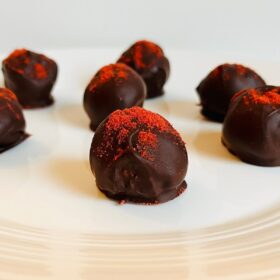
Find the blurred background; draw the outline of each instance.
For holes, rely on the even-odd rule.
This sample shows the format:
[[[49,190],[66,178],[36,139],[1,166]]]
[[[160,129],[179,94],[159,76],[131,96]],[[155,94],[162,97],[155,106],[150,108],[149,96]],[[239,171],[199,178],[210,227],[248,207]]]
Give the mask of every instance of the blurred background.
[[[139,1],[127,0],[50,0],[46,1],[36,0],[0,0],[1,8],[0,24],[1,30],[0,51],[7,51],[19,47],[25,47],[33,49],[44,48],[52,49],[57,48],[100,47],[126,47],[135,40],[142,38],[154,40],[164,47],[180,49],[184,48],[204,51],[221,52],[225,51],[236,52],[252,53],[273,58],[280,58],[280,38],[279,34],[280,22],[279,12],[280,2],[276,0],[236,0],[232,1],[218,0],[174,0],[170,1],[160,0],[143,0]]]

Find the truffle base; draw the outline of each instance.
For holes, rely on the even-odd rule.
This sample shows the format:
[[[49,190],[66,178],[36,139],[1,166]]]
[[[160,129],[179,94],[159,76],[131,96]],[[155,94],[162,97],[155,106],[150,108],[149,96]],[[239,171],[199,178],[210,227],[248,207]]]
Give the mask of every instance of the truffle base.
[[[99,190],[103,193],[109,198],[118,202],[122,205],[126,203],[140,204],[145,205],[155,205],[170,201],[171,200],[181,195],[187,188],[187,184],[184,180],[178,187],[176,190],[173,190],[162,196],[157,199],[153,198],[148,198],[144,200],[143,197],[128,197],[126,194],[122,193],[115,194],[107,191]]]
[[[163,91],[165,90],[154,91],[148,90],[146,99],[152,99],[163,96],[165,92]]]
[[[24,105],[26,104],[19,99],[21,98],[18,98],[23,109],[36,109],[43,108],[51,106],[54,102],[54,101],[53,97],[49,97],[43,100],[37,101],[32,103],[28,102],[28,104]]]
[[[217,113],[209,110],[205,108],[202,108],[201,110],[201,114],[206,117],[206,118],[211,120],[214,121],[221,123],[224,121],[225,115],[223,114]]]
[[[249,156],[239,154],[238,152],[238,155],[235,151],[228,147],[223,139],[221,139],[221,142],[228,151],[232,154],[237,157],[242,161],[249,164],[254,165],[265,167],[275,167],[280,166],[280,161],[270,161],[258,160],[253,158]]]
[[[16,141],[11,144],[4,146],[0,146],[0,154],[16,146],[25,140],[29,137],[30,137],[30,135],[24,132],[23,132],[21,136],[16,140],[18,141]]]

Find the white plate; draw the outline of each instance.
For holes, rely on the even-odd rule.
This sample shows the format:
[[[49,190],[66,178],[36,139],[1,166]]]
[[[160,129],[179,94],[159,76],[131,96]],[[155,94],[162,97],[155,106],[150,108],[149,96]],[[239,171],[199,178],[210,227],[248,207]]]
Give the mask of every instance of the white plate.
[[[88,128],[88,120],[82,108],[83,92],[92,75],[102,66],[116,60],[120,50],[102,50],[94,49],[53,51],[45,53],[58,61],[60,69],[57,85],[53,93],[56,100],[55,105],[46,109],[25,111],[27,130],[33,136],[13,149],[0,155],[0,279],[90,279],[94,275],[99,279],[130,279],[273,279],[280,279],[279,211],[280,194],[279,181],[280,167],[266,168],[245,164],[230,154],[220,143],[221,125],[207,121],[200,115],[195,88],[199,82],[213,67],[230,59],[222,56],[213,56],[184,51],[168,51],[172,66],[172,76],[166,87],[166,96],[145,102],[144,107],[159,113],[169,120],[181,134],[186,143],[189,156],[189,168],[187,176],[188,189],[184,194],[170,202],[156,206],[126,205],[121,206],[107,198],[99,192],[89,166],[88,155],[93,134]],[[276,83],[275,69],[280,73],[280,65],[240,57],[238,62],[248,64],[257,70],[264,70],[271,79],[270,83]]]

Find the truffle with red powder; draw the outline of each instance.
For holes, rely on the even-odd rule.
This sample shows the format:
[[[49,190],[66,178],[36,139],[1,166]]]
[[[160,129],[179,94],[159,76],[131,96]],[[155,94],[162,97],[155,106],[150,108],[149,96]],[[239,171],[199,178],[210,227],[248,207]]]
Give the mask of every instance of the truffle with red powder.
[[[253,89],[244,90],[235,94],[231,101],[229,109],[224,122],[222,137],[222,142],[228,149],[231,152],[244,161],[255,165],[266,166],[280,166],[280,87],[266,86]]]
[[[90,159],[91,169],[95,175],[97,187],[107,196],[122,203],[129,202],[148,204],[155,204],[169,201],[180,195],[186,188],[185,176],[187,171],[188,163],[188,157],[185,145],[179,134],[166,119],[159,115],[139,107],[135,107],[128,109],[115,111],[99,126],[93,138],[90,153]]]
[[[22,109],[14,93],[9,90],[4,88],[0,88],[0,153],[1,153],[15,146],[24,140],[29,136],[25,132],[25,120],[22,111]]]
[[[51,92],[57,77],[58,68],[56,63],[51,59],[43,55],[24,49],[17,49],[8,56],[2,63],[2,69],[4,76],[5,86],[14,92],[23,108],[37,108],[49,106],[54,102]]]
[[[90,125],[91,129],[95,131],[98,126],[109,114],[118,109],[123,109],[135,106],[142,106],[146,96],[146,87],[142,78],[132,69],[124,64],[118,63],[108,65],[101,68],[92,79],[86,89],[84,95],[84,107],[91,121]]]
[[[144,40],[135,43],[127,50],[124,52],[118,60],[118,62],[124,63],[133,68],[144,80],[147,86],[147,98],[151,98],[159,96],[164,93],[163,88],[164,85],[169,76],[170,70],[170,65],[168,60],[165,56],[163,50],[159,46],[152,42]]]
[[[225,116],[231,99],[233,95],[241,90],[250,88],[254,88],[262,86],[266,86],[264,80],[255,72],[251,69],[242,65],[238,64],[222,64],[213,70],[204,78],[196,89],[198,93],[200,99],[200,103],[202,107],[201,113],[206,117],[214,121],[223,122]]]

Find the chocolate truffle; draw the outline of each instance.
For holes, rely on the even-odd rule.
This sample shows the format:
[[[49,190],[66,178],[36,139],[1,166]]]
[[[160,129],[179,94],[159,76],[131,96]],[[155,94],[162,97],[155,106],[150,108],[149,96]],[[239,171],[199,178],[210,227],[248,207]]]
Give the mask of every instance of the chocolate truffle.
[[[123,53],[117,62],[125,63],[134,69],[144,80],[147,86],[147,98],[151,98],[163,95],[163,87],[165,83],[169,76],[170,68],[169,61],[165,56],[162,49],[157,45],[153,43],[148,41],[143,40],[137,42],[131,46],[128,50]]]
[[[3,61],[2,66],[5,82],[5,86],[14,92],[23,108],[35,108],[50,106],[54,101],[51,95],[51,91],[56,80],[58,68],[55,62],[42,54],[38,54],[28,50],[22,49],[18,49],[12,53]]]
[[[146,87],[142,78],[132,69],[124,64],[119,63],[115,64],[112,64],[105,66],[99,70],[90,82],[85,91],[84,96],[84,107],[91,121],[90,127],[94,132],[98,126],[109,114],[118,109],[123,109],[135,106],[142,106],[146,96]]]
[[[4,88],[0,88],[0,153],[1,153],[15,146],[24,140],[29,136],[25,132],[25,120],[22,111],[21,107],[14,93],[9,90]]]
[[[217,67],[208,74],[205,79],[203,79],[197,88],[198,95],[199,95],[202,108],[201,113],[206,117],[210,119],[215,121],[222,122],[226,114],[231,99],[234,94],[239,91],[244,89],[260,87],[265,85],[264,81],[259,75],[249,68],[243,66],[238,64],[224,64]]]
[[[229,150],[231,152],[245,162],[262,166],[280,166],[280,87],[265,86],[254,89],[250,89],[244,90],[234,95],[224,122],[222,137],[222,141]]]
[[[177,131],[172,127],[170,123],[158,114],[148,111],[139,107],[135,107],[128,109],[115,111],[99,126],[93,138],[90,153],[90,160],[91,168],[96,178],[96,183],[99,189],[108,197],[121,202],[130,202],[148,204],[155,204],[168,201],[180,195],[186,188],[186,183],[184,180],[187,170],[188,164],[188,157],[185,145]]]

